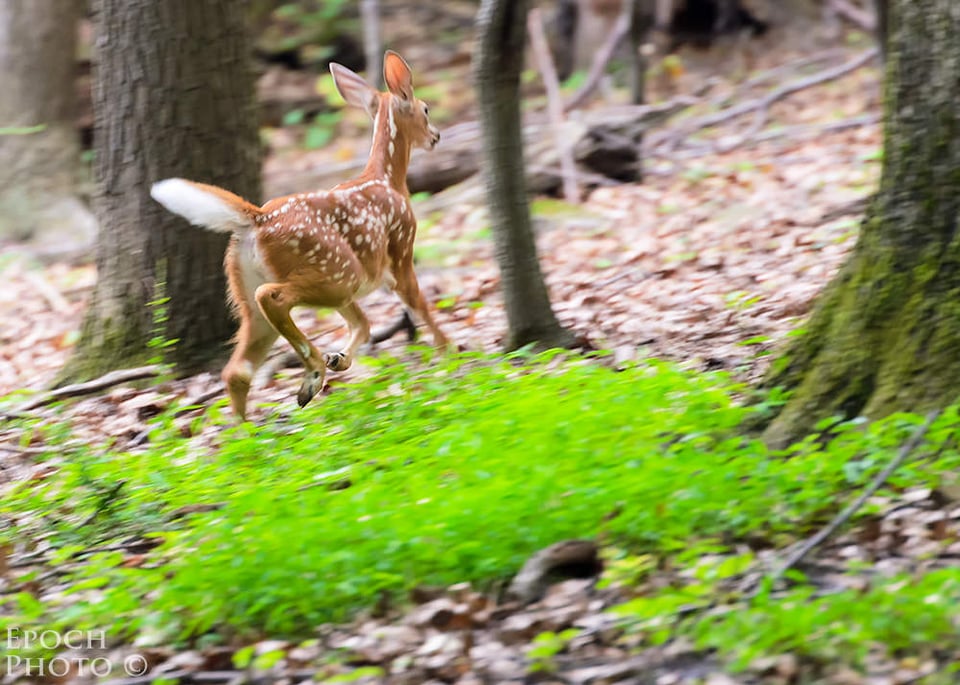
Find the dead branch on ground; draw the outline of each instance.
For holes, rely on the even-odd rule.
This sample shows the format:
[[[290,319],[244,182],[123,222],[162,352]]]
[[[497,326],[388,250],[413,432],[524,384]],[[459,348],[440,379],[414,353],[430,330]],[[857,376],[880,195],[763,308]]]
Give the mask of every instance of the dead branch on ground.
[[[730,149],[739,145],[757,134],[766,123],[770,107],[775,103],[799,91],[840,78],[858,69],[879,55],[879,49],[875,48],[864,51],[856,58],[844,64],[827,69],[807,77],[786,84],[761,97],[741,103],[722,111],[700,117],[674,131],[667,131],[657,136],[655,141],[651,141],[651,147],[659,154],[666,156],[672,151],[677,149],[683,141],[702,129],[713,127],[749,113],[754,113],[754,120],[749,130]]]
[[[775,585],[788,571],[799,563],[815,548],[821,544],[847,522],[905,461],[910,454],[917,448],[931,425],[940,414],[940,409],[928,413],[925,423],[914,432],[895,457],[876,476],[863,492],[823,528],[797,548],[769,578],[770,586]]]
[[[158,365],[148,365],[148,366],[112,371],[96,379],[90,381],[64,386],[42,394],[16,408],[13,413],[17,414],[30,411],[51,404],[60,400],[88,395],[96,393],[119,384],[156,377],[164,373],[164,368]]]
[[[572,143],[559,149],[572,148],[577,176],[581,182],[596,185],[598,176],[604,179],[603,184],[632,180],[639,157],[638,143],[643,138],[644,156],[672,160],[725,151],[775,138],[848,128],[873,123],[873,115],[828,124],[820,129],[805,126],[787,127],[779,131],[762,131],[773,104],[795,93],[842,77],[856,70],[878,55],[878,49],[863,52],[851,61],[784,84],[763,95],[739,102],[737,98],[765,83],[783,81],[787,75],[841,55],[842,50],[829,50],[762,72],[729,91],[706,102],[704,94],[716,84],[708,81],[700,91],[659,104],[603,107],[580,111],[563,121],[563,139]],[[411,192],[427,191],[435,193],[477,177],[481,145],[478,122],[468,121],[444,129],[442,144],[433,153],[414,153],[408,177]],[[551,193],[560,186],[565,175],[555,139],[556,126],[539,111],[526,116],[524,127],[528,190],[532,193]],[[275,196],[334,186],[363,165],[362,159],[340,164],[324,164],[287,174],[270,174],[267,178],[273,182],[266,190],[268,195]],[[751,114],[754,118],[748,131],[720,148],[715,144],[694,144],[688,139],[700,130],[717,126]],[[662,129],[668,119],[695,106],[704,106],[710,113],[673,128]]]
[[[877,27],[877,19],[874,13],[855,5],[847,0],[830,0],[830,7],[836,15],[844,18],[863,30],[871,32],[875,31]]]

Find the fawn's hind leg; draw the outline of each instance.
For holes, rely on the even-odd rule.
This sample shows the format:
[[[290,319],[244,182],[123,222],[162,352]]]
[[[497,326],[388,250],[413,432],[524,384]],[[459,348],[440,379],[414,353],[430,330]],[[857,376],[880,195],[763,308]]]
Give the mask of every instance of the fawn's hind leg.
[[[322,389],[325,377],[325,366],[320,353],[295,324],[290,315],[291,309],[301,303],[290,284],[266,283],[257,288],[255,297],[262,313],[278,332],[286,338],[300,358],[305,368],[304,377],[296,399],[300,407],[305,406],[315,394]]]
[[[241,320],[241,324],[237,336],[237,343],[229,361],[223,370],[221,377],[228,391],[232,409],[242,422],[246,417],[246,403],[253,376],[257,368],[262,364],[278,336],[277,332],[260,311],[251,309]]]

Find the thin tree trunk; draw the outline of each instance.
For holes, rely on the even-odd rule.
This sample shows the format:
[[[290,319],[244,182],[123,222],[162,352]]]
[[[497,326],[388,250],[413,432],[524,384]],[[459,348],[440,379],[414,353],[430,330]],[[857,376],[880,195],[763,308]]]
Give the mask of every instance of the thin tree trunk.
[[[360,0],[360,6],[362,18],[367,81],[379,90],[383,85],[382,62],[383,48],[380,33],[380,0]]]
[[[875,0],[875,4],[877,23],[877,37],[881,50],[885,60],[887,53],[887,42],[889,35],[889,0]]]
[[[222,357],[235,328],[225,304],[225,281],[222,268],[226,237],[189,226],[157,205],[148,195],[151,182],[177,175],[222,186],[256,202],[259,196],[259,148],[252,73],[242,3],[229,0],[98,0],[94,103],[96,115],[95,138],[99,191],[95,207],[103,228],[98,245],[98,285],[84,323],[78,351],[62,375],[63,380],[95,375],[111,368],[139,363],[157,353],[147,344],[153,339],[176,341],[165,353],[183,372],[197,370]]]
[[[77,23],[80,6],[79,0],[0,0],[0,94],[0,129],[6,129],[0,137],[0,237],[19,239],[36,238],[40,248],[55,253],[72,241],[81,249],[93,243],[96,225],[90,212],[75,196],[80,167],[79,140],[75,128],[75,62]]]
[[[925,411],[955,401],[960,387],[960,195],[960,107],[955,96],[960,88],[960,16],[953,0],[895,0],[890,3],[892,33],[888,45],[891,58],[887,65],[884,159],[880,188],[862,226],[860,239],[846,264],[820,297],[803,336],[799,337],[773,367],[765,383],[793,390],[793,395],[765,434],[771,444],[784,445],[808,432],[819,419],[832,416],[877,418],[898,410]]]
[[[483,0],[478,15],[478,48],[475,71],[484,144],[485,179],[488,204],[492,218],[496,258],[499,266],[509,328],[508,349],[532,343],[545,347],[565,347],[572,344],[573,336],[559,325],[553,312],[539,264],[526,193],[522,147],[519,89],[525,42],[525,29],[529,0]]]
[[[624,0],[630,3],[630,20],[629,45],[631,54],[629,62],[630,68],[630,80],[631,100],[634,105],[641,105],[646,103],[646,82],[647,60],[644,51],[644,43],[648,40],[656,20],[656,7],[655,0]],[[643,178],[643,161],[642,156],[643,138],[641,134],[635,140],[638,159],[635,180],[640,183]]]

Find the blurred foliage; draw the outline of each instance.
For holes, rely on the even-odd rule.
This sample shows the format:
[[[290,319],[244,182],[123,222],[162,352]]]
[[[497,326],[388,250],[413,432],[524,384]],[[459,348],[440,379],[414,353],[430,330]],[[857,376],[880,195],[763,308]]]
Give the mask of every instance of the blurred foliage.
[[[28,135],[44,131],[46,127],[45,123],[40,125],[25,127],[0,127],[0,136],[13,135]]]
[[[314,64],[330,59],[339,35],[359,33],[359,21],[356,11],[356,4],[347,0],[299,0],[295,2],[280,2],[276,0],[258,0],[251,9],[254,24],[260,31],[256,46],[261,52],[271,55],[295,52],[303,64]]]
[[[293,109],[285,115],[282,122],[284,126],[304,126],[303,137],[303,148],[310,150],[318,149],[327,145],[334,139],[342,113],[338,110],[318,113],[308,120],[306,113],[303,109]]]

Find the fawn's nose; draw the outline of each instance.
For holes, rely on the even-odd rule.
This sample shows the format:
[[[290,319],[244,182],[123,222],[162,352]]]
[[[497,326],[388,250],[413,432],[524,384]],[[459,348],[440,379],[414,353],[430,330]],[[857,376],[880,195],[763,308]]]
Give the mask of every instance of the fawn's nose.
[[[440,134],[439,130],[432,126],[430,126],[429,129],[431,147],[436,146],[440,139]]]

